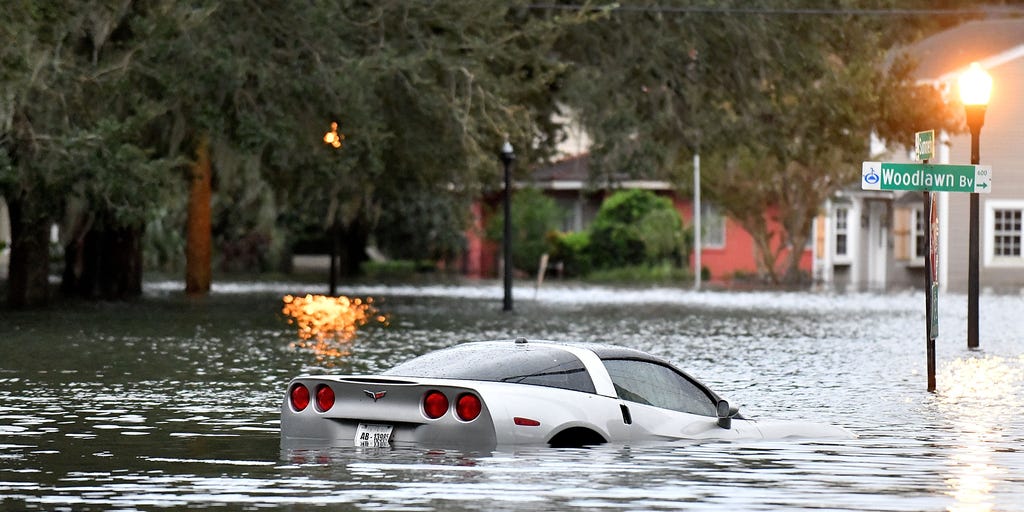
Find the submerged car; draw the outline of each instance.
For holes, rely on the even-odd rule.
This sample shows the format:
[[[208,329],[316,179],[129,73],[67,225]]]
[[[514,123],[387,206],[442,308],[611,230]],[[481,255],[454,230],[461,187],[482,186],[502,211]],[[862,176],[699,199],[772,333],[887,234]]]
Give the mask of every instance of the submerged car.
[[[668,362],[638,350],[603,344],[516,340],[465,343],[417,357],[378,375],[308,375],[291,380],[281,408],[281,447],[336,445],[381,446],[406,443],[433,446],[460,446],[547,445],[561,447],[682,439],[853,438],[852,434],[842,427],[793,421],[758,421],[747,419],[704,384]]]

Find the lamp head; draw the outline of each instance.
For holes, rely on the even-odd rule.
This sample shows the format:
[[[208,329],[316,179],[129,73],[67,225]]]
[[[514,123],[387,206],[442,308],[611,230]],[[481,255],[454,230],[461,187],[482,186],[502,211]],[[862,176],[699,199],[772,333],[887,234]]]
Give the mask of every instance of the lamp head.
[[[965,73],[961,75],[958,82],[962,103],[966,106],[987,106],[989,102],[992,88],[992,78],[977,62],[973,62]]]
[[[500,156],[503,162],[509,163],[515,159],[515,155],[513,147],[511,143],[506,139],[503,144],[500,151]]]

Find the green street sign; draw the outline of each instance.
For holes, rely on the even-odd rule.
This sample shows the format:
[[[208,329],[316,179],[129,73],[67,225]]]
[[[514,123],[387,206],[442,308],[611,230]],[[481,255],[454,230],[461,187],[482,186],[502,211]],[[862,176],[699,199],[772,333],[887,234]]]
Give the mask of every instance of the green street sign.
[[[987,193],[991,191],[992,166],[972,165],[951,165],[877,162],[862,162],[862,190],[886,190],[890,191],[901,190],[921,191]]]
[[[915,133],[915,152],[918,160],[929,160],[933,158],[934,154],[934,144],[935,134],[934,130],[929,130]]]

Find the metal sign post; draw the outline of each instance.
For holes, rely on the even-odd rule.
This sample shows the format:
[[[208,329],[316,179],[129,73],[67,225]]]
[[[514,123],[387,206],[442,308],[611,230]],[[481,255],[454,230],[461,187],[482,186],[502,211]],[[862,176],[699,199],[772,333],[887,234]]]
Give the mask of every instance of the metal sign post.
[[[926,322],[926,342],[927,364],[928,391],[933,393],[936,389],[936,380],[935,341],[938,335],[938,291],[939,287],[937,271],[938,267],[938,238],[939,228],[936,196],[935,192],[923,191],[924,201],[924,213],[928,219],[926,242],[925,276]]]
[[[927,378],[927,390],[933,393],[936,389],[936,340],[938,333],[938,242],[939,225],[937,213],[936,194],[931,191],[923,191],[924,208],[922,213],[927,216],[927,235],[925,239],[925,252],[926,256],[925,267],[926,337]],[[917,158],[925,164],[932,158],[934,150],[934,130],[915,133],[915,151]]]
[[[928,374],[928,391],[935,391],[935,340],[938,335],[938,240],[939,226],[935,191],[971,193],[973,198],[980,193],[990,193],[992,184],[992,166],[970,165],[936,165],[927,163],[934,153],[934,130],[915,133],[915,155],[922,163],[892,163],[865,161],[862,165],[862,179],[861,186],[862,190],[923,191],[924,213],[927,217],[925,277],[927,358]]]

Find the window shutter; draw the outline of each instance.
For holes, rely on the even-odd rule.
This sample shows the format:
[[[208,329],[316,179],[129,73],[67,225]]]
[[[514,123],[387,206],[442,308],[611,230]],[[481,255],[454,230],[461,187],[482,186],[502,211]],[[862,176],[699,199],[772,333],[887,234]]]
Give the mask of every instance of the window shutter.
[[[894,240],[894,258],[897,260],[909,260],[911,253],[911,225],[913,210],[906,208],[894,208],[894,226],[893,230]]]
[[[825,254],[826,230],[828,219],[828,217],[824,215],[818,215],[815,219],[814,237],[815,245],[815,252],[820,258]]]

